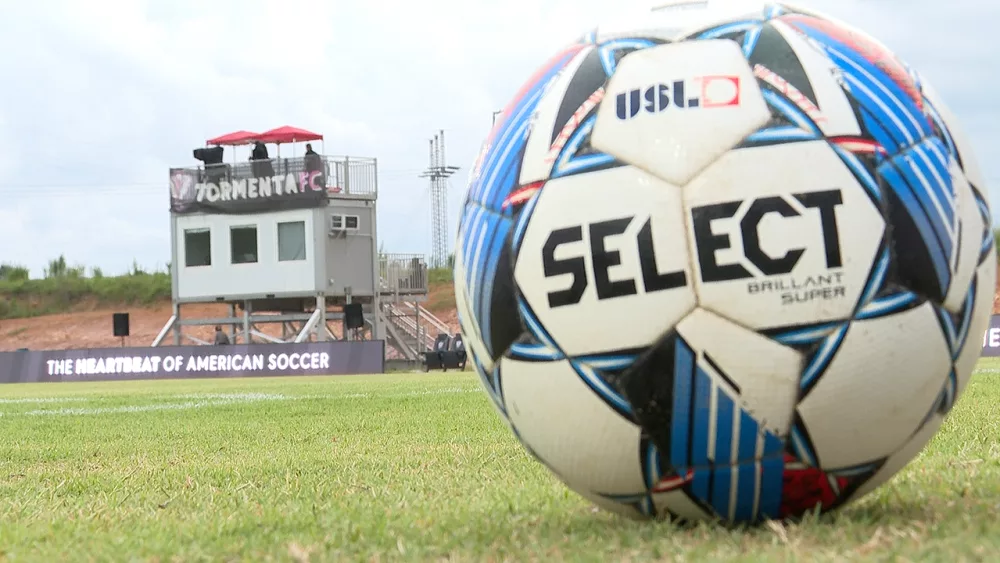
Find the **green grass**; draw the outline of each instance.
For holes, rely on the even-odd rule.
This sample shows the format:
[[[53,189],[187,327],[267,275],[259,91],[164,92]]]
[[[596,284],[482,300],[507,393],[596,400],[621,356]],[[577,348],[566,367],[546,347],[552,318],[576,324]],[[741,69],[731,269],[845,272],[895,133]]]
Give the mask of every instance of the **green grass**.
[[[449,268],[434,268],[428,270],[428,285],[450,284],[454,284],[454,277],[453,270]]]
[[[473,374],[456,374],[12,385],[0,389],[0,561],[387,561],[392,560],[581,561],[718,560],[745,561],[1000,561],[1000,412],[1000,363],[984,361],[944,427],[922,455],[891,482],[839,514],[747,531],[728,531],[707,525],[682,530],[664,522],[636,522],[600,512],[570,491],[527,455],[494,413]]]

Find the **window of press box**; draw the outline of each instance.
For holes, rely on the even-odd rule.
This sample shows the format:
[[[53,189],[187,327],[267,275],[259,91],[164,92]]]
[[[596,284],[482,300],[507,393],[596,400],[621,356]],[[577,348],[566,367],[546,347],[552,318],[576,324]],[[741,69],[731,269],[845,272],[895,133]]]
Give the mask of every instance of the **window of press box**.
[[[235,226],[230,228],[231,256],[231,260],[232,264],[239,264],[254,263],[258,262],[258,251],[257,226]]]
[[[305,240],[305,221],[296,221],[294,222],[277,223],[278,254],[278,262],[306,260]]]
[[[184,231],[184,242],[185,266],[190,267],[207,266],[211,266],[211,241],[210,230],[206,228],[204,229],[189,229]]]

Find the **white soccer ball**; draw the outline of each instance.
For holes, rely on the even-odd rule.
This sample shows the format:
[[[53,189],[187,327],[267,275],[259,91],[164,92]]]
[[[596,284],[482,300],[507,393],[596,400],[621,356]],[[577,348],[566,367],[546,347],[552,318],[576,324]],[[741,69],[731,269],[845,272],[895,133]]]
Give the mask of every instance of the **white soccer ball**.
[[[887,481],[924,447],[961,394],[980,354],[979,336],[988,324],[995,285],[996,263],[986,185],[955,119],[926,81],[876,40],[841,22],[783,4],[677,2],[636,24],[596,30],[557,54],[532,77],[499,118],[472,171],[458,234],[455,281],[462,333],[468,352],[496,409],[528,451],[572,489],[608,510],[635,516],[752,523],[842,507]]]

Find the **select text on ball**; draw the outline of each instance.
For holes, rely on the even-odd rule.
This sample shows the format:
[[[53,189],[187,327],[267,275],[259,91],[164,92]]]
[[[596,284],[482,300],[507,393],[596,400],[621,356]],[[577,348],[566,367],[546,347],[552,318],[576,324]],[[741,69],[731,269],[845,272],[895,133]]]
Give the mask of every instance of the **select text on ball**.
[[[714,233],[712,223],[717,220],[733,218],[743,204],[744,200],[726,202],[696,207],[691,210],[691,218],[702,281],[707,283],[751,278],[755,276],[739,263],[719,264],[716,253],[731,247],[730,235]],[[776,213],[784,218],[801,216],[799,212],[781,196],[769,196],[756,199],[750,205],[740,221],[740,228],[743,244],[743,256],[766,276],[790,274],[807,249],[802,247],[789,249],[781,257],[772,257],[761,248],[758,225],[767,214]],[[829,190],[792,195],[802,206],[818,210],[824,245],[826,268],[831,269],[842,267],[841,248],[835,209],[844,202],[840,190]]]
[[[587,224],[589,239],[589,257],[598,300],[638,294],[636,279],[610,280],[610,267],[621,265],[621,251],[608,247],[605,239],[625,233],[636,216],[629,216]],[[554,254],[560,245],[583,241],[583,225],[554,230],[548,237],[543,247],[542,258],[544,274],[546,278],[569,274],[574,278],[569,289],[548,292],[549,307],[555,308],[579,303],[588,285],[587,259],[581,256],[569,258],[557,259]],[[648,218],[636,236],[635,245],[641,270],[644,291],[648,293],[686,286],[687,280],[684,271],[659,272],[652,235],[652,220]]]
[[[642,291],[648,293],[684,287],[688,281],[684,270],[660,272],[662,260],[657,257],[652,235],[652,218],[647,217],[635,238],[634,244],[614,245],[608,240],[626,233],[637,216],[628,216],[552,230],[542,249],[542,265],[545,278],[571,275],[573,280],[568,288],[552,291],[547,294],[549,308],[556,308],[579,304],[592,279],[598,301],[639,294],[641,285],[633,278],[611,279],[610,269],[622,264],[622,253],[634,248],[641,273]],[[695,250],[703,284],[749,279],[758,277],[739,262],[720,263],[717,253],[732,247],[733,236],[713,229],[715,220],[738,219],[742,256],[766,277],[785,276],[792,273],[808,248],[801,246],[788,248],[781,256],[772,256],[762,248],[759,227],[765,217],[774,214],[782,218],[801,217],[801,213],[782,195],[759,197],[746,205],[744,199],[693,207],[690,214]],[[803,279],[783,278],[748,282],[748,294],[779,293],[784,305],[818,299],[833,299],[845,296],[840,273],[828,274],[818,273]],[[836,210],[843,202],[841,190],[825,190],[791,195],[803,208],[816,210],[823,243],[822,251],[827,271],[843,268],[843,261]],[[589,242],[587,256],[556,258],[557,251],[561,246],[584,241],[584,228]],[[737,217],[738,211],[745,208],[742,217]]]

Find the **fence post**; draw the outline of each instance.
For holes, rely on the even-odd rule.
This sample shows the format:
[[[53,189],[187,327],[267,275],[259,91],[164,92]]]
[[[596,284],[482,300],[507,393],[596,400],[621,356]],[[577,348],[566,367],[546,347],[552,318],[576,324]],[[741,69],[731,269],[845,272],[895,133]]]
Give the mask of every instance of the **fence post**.
[[[344,180],[344,192],[350,195],[351,191],[350,185],[351,183],[350,176],[351,178],[350,167],[350,157],[345,155],[344,160],[344,169],[345,173]]]

